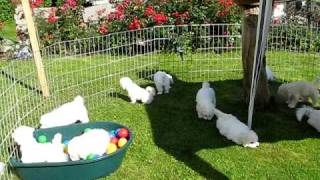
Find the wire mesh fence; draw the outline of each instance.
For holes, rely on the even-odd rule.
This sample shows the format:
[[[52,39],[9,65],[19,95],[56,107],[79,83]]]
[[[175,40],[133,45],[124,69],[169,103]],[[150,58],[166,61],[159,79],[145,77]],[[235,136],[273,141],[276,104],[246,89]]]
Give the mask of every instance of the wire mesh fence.
[[[119,106],[113,102],[113,98],[125,93],[119,87],[119,79],[124,76],[128,76],[140,85],[145,86],[152,83],[152,74],[160,69],[172,74],[175,78],[185,82],[220,81],[233,79],[240,80],[242,76],[241,49],[241,26],[237,24],[207,24],[203,25],[161,26],[145,29],[115,33],[104,36],[81,39],[56,43],[41,50],[46,75],[51,96],[47,98],[42,97],[37,78],[34,62],[30,60],[26,60],[7,62],[0,62],[0,82],[0,138],[0,161],[7,163],[10,157],[19,155],[11,137],[12,131],[20,125],[29,125],[35,127],[39,127],[39,120],[41,115],[66,102],[71,101],[77,94],[85,97],[90,119],[94,119],[94,115],[89,112],[103,105],[112,108]],[[272,26],[269,38],[267,57],[267,63],[274,72],[279,82],[287,81],[304,80],[312,81],[320,72],[320,60],[318,40],[320,31],[316,28],[309,29],[305,27],[277,26]],[[12,173],[7,169],[0,179],[12,179]],[[118,115],[110,113],[104,119],[112,119]]]

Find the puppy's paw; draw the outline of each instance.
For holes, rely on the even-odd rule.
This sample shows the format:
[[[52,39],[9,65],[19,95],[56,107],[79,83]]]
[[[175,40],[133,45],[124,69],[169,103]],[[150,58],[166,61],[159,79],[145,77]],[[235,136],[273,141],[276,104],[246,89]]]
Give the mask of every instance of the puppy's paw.
[[[259,146],[259,142],[254,142],[256,143],[245,144],[242,146],[252,148],[257,148]]]

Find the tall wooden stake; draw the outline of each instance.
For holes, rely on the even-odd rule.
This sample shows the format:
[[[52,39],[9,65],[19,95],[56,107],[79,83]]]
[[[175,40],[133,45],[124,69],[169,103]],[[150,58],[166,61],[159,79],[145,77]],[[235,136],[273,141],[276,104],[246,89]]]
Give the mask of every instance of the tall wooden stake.
[[[242,8],[244,8],[244,13],[242,21],[242,59],[244,74],[243,84],[244,88],[244,94],[246,103],[249,103],[250,99],[250,94],[251,84],[253,72],[253,67],[255,59],[254,60],[256,41],[256,36],[258,21],[259,7],[254,5],[250,6],[246,6]],[[265,70],[262,70],[259,79],[256,96],[256,101],[255,103],[257,108],[262,109],[269,105],[270,97],[270,93],[269,89]],[[263,62],[263,66],[266,65],[264,57]]]
[[[25,18],[27,25],[29,35],[33,53],[33,55],[35,62],[36,65],[38,78],[42,92],[44,97],[48,97],[49,95],[49,90],[43,65],[41,54],[40,52],[38,40],[35,26],[33,20],[32,15],[32,11],[29,2],[29,0],[21,0]]]

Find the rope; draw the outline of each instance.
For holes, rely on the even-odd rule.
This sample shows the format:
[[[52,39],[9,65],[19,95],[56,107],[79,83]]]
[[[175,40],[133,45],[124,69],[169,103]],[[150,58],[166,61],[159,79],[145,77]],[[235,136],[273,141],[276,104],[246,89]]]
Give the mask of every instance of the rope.
[[[258,23],[256,39],[256,44],[254,60],[253,68],[251,85],[250,94],[250,98],[248,110],[248,126],[251,130],[252,124],[252,119],[254,107],[255,98],[261,71],[262,68],[263,70],[263,65],[262,61],[265,53],[265,50],[267,42],[267,37],[271,20],[272,8],[272,1],[268,0],[260,0],[259,12]]]

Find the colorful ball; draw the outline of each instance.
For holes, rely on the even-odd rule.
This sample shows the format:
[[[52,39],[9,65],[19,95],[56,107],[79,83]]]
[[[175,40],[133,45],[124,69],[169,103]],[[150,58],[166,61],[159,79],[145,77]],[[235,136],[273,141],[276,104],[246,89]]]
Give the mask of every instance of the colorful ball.
[[[107,149],[107,153],[106,151],[107,154],[112,154],[110,153],[116,152],[117,148],[117,145],[113,143],[110,143]]]
[[[47,143],[47,137],[45,135],[40,135],[40,137],[39,135],[37,139],[39,143]]]
[[[125,138],[120,138],[118,142],[118,147],[120,148],[124,146],[127,142],[127,139]]]
[[[127,138],[129,134],[129,132],[126,128],[122,128],[118,130],[120,131],[117,132],[117,136],[121,138]]]
[[[115,131],[115,135],[117,135],[121,128],[119,128]]]
[[[63,147],[63,149],[64,153],[68,154],[68,146],[64,144]]]
[[[101,156],[97,154],[95,154],[93,158],[93,160],[96,160],[100,158]]]
[[[65,140],[64,142],[63,140],[63,144],[67,146],[69,144],[69,140]]]
[[[95,156],[96,155],[92,153],[88,155],[87,154],[86,160],[93,160]]]
[[[110,143],[117,144],[119,140],[117,137],[113,137],[112,139],[111,137]]]
[[[112,130],[109,132],[110,136],[114,136],[112,137],[116,136],[116,131],[114,130]]]
[[[84,134],[85,133],[91,130],[91,128],[85,128],[84,130]]]

